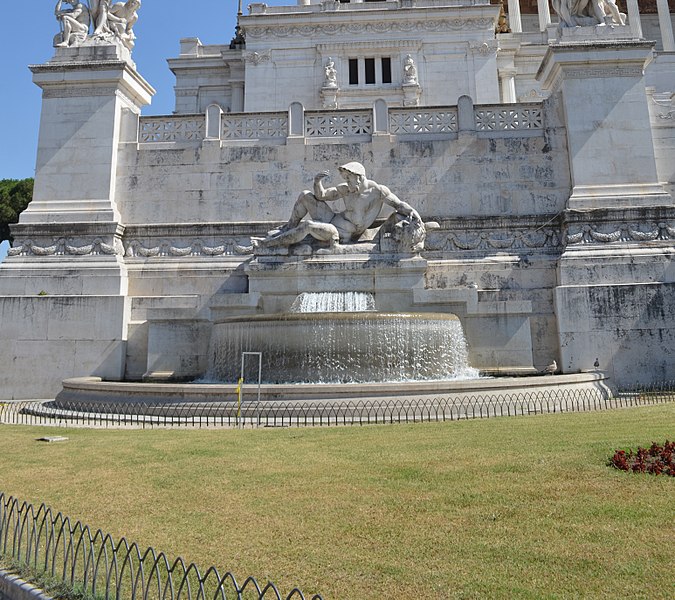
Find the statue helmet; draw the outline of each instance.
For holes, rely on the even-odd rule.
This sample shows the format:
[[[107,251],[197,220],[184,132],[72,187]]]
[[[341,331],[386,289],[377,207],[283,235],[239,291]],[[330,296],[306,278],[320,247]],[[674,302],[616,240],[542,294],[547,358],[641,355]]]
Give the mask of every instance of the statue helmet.
[[[365,178],[366,176],[366,172],[364,167],[361,163],[357,162],[349,162],[339,167],[339,171],[344,171],[355,174],[361,176]]]

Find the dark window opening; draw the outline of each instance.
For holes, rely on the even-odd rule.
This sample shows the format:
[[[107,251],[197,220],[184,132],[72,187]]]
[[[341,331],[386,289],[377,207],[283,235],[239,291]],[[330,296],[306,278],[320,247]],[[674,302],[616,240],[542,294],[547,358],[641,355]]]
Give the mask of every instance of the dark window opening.
[[[365,84],[375,84],[375,58],[366,58],[364,62],[365,62]]]
[[[392,82],[391,69],[391,59],[388,57],[384,57],[381,59],[382,75],[382,83],[386,84],[390,84]]]
[[[349,59],[349,85],[358,85],[358,59]]]

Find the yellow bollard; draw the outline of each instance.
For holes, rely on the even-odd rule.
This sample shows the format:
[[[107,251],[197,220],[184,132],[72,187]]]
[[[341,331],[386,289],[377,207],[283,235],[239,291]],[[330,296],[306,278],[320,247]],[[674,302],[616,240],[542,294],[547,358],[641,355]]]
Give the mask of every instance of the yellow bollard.
[[[238,401],[237,419],[241,417],[241,411],[242,389],[242,385],[244,381],[244,377],[240,377],[238,381],[238,384],[236,389]]]

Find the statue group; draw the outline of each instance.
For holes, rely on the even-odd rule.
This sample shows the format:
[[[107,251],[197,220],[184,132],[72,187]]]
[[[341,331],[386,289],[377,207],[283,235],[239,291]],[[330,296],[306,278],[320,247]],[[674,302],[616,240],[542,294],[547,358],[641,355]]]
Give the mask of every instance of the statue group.
[[[613,26],[626,24],[625,18],[625,14],[620,13],[615,0],[552,0],[552,5],[556,13],[559,17],[561,27],[572,27],[602,25],[608,25]]]
[[[110,0],[91,0],[85,3],[74,0],[58,0],[55,9],[55,16],[61,27],[61,32],[55,37],[54,46],[59,47],[74,47],[82,45],[89,38],[118,41],[131,51],[135,41],[133,27],[138,18],[137,12],[141,6],[141,0],[128,0],[114,3]]]

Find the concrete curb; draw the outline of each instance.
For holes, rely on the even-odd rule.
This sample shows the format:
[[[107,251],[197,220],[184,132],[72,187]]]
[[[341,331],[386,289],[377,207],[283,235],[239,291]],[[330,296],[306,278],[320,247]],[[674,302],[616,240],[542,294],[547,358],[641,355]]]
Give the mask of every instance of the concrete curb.
[[[0,600],[53,600],[51,596],[46,595],[42,590],[23,580],[18,576],[3,569],[0,569]]]

